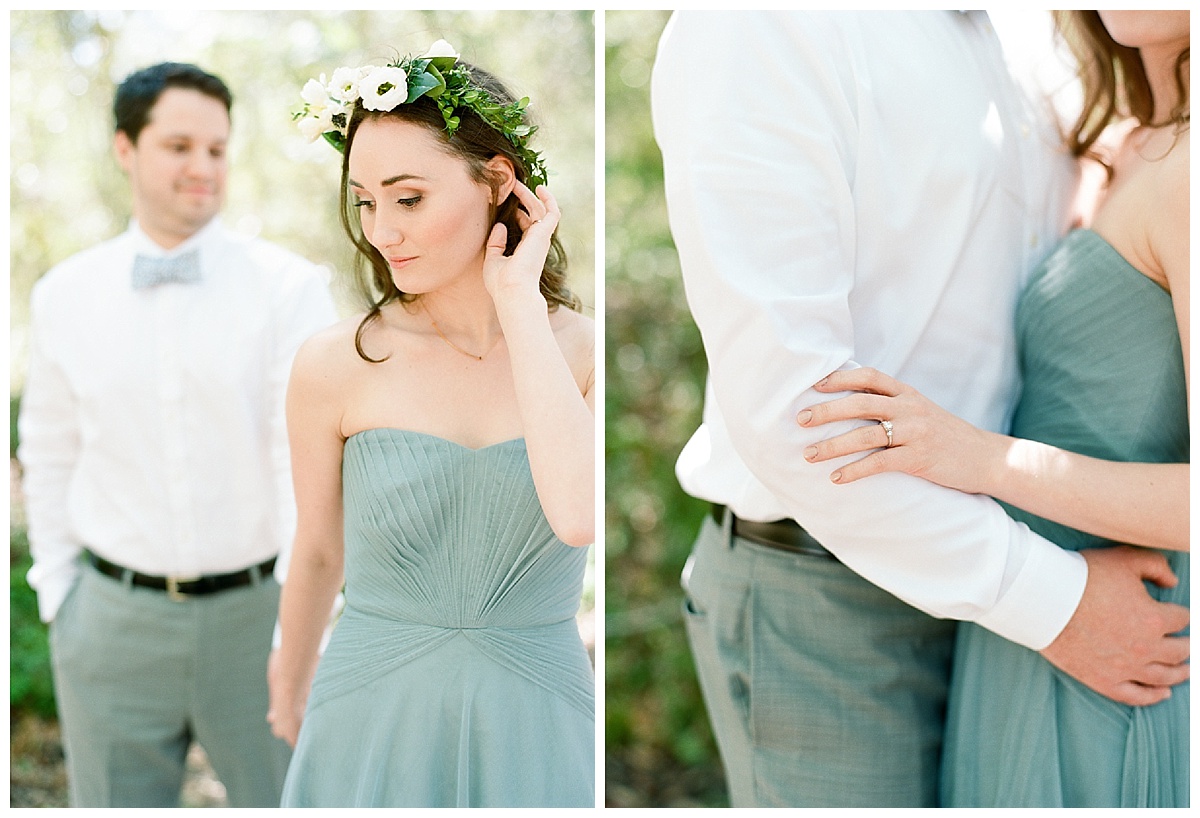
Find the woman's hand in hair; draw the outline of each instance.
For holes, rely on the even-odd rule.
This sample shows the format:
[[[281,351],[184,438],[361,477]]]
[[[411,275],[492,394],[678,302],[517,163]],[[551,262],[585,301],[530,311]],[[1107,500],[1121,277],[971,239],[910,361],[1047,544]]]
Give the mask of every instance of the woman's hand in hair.
[[[500,222],[494,226],[488,239],[483,272],[485,285],[499,309],[504,302],[528,303],[535,296],[541,300],[539,284],[553,235],[559,222],[560,214],[555,198],[544,185],[539,185],[536,193],[518,180],[513,191],[521,205],[518,218],[523,234],[512,254],[506,257],[507,227]]]

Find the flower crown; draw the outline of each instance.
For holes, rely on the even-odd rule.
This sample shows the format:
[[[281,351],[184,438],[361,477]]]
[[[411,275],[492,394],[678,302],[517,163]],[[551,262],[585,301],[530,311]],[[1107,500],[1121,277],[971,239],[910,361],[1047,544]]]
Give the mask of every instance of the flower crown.
[[[390,111],[403,104],[409,104],[424,96],[434,100],[442,114],[447,135],[452,138],[460,125],[459,109],[472,110],[489,126],[500,133],[512,144],[528,173],[530,188],[546,183],[546,170],[541,155],[527,146],[537,128],[526,123],[524,111],[530,100],[526,97],[506,105],[498,103],[489,91],[473,83],[468,68],[458,63],[459,54],[444,40],[437,40],[422,57],[405,57],[381,67],[370,65],[355,68],[339,67],[327,83],[324,75],[307,81],[301,92],[305,109],[293,115],[299,128],[311,142],[322,136],[341,153],[345,151],[349,122],[356,105],[371,111]]]

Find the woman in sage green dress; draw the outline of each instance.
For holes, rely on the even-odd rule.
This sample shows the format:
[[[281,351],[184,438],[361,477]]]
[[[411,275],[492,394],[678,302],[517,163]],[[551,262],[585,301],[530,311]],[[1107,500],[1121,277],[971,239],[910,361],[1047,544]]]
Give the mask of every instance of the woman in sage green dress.
[[[1189,13],[1185,11],[1058,12],[1059,26],[1080,59],[1086,109],[1067,140],[1076,157],[1101,159],[1108,174],[1088,225],[1071,233],[1033,275],[1019,303],[1016,317],[1023,385],[1010,437],[979,431],[939,409],[913,390],[881,373],[864,370],[834,373],[821,390],[865,392],[823,405],[820,422],[853,418],[881,421],[823,443],[818,461],[881,446],[885,448],[842,468],[839,482],[850,482],[881,471],[904,471],[959,490],[991,495],[1005,502],[1012,515],[1055,543],[1094,557],[1097,549],[1134,546],[1161,550],[1171,570],[1147,585],[1155,598],[1184,607],[1189,604],[1188,460],[1189,172]],[[1127,691],[1141,706],[1124,705],[1084,687],[1041,656],[966,622],[958,630],[942,771],[942,801],[945,806],[1187,807],[1189,803],[1189,688],[1186,665],[1164,666],[1158,685]],[[1181,663],[1188,657],[1187,641],[1173,640]],[[1129,119],[1100,136],[1120,113]]]
[[[295,747],[285,786],[283,806],[369,806],[594,807],[594,675],[575,622],[594,517],[594,329],[563,282],[565,264],[555,233],[559,217],[524,109],[492,76],[461,61],[441,40],[427,53],[382,66],[343,68],[304,87],[300,127],[343,151],[341,198],[344,224],[370,277],[371,309],[312,337],[297,354],[288,392],[288,421],[298,513],[297,536],[281,602],[282,643],[270,667],[272,729]],[[321,633],[344,578],[345,608],[318,663]]]

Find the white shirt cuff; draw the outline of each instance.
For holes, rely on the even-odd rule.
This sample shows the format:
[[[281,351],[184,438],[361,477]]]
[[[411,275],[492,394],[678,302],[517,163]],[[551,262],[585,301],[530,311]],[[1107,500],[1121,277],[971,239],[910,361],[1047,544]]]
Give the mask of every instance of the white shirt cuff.
[[[51,575],[38,579],[35,584],[40,618],[45,624],[53,621],[58,611],[78,579],[81,569],[78,563],[72,563]]]
[[[1046,544],[1031,549],[1020,572],[1013,580],[1004,596],[984,615],[974,621],[980,625],[1011,641],[1038,652],[1054,641],[1072,617],[1082,597],[1088,574],[1087,563],[1080,554]]]

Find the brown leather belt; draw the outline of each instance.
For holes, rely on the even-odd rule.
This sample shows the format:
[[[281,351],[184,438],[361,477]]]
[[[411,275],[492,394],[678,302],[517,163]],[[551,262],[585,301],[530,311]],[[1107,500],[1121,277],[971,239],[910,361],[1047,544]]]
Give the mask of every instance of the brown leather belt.
[[[757,522],[740,519],[728,511],[730,519],[730,530],[733,535],[776,550],[836,560],[835,556],[818,542],[794,520],[789,519],[767,522]],[[712,518],[719,524],[723,524],[724,516],[728,510],[724,505],[712,503]]]
[[[276,560],[275,556],[256,566],[225,574],[181,577],[146,575],[115,564],[95,554],[89,550],[85,551],[88,562],[101,573],[123,582],[128,580],[132,585],[166,592],[171,599],[180,600],[193,596],[205,595],[258,583],[272,573]]]

